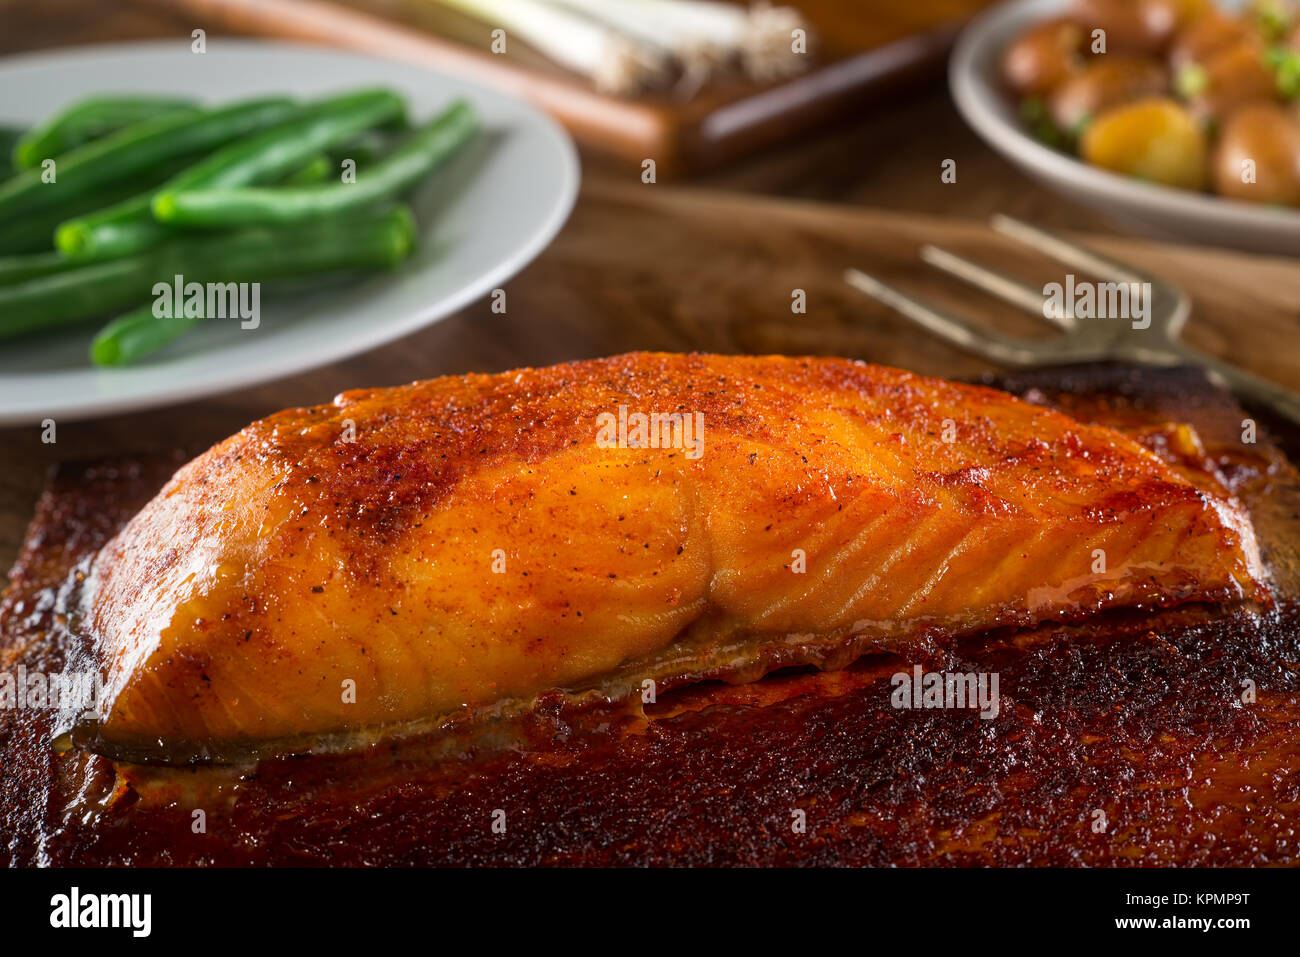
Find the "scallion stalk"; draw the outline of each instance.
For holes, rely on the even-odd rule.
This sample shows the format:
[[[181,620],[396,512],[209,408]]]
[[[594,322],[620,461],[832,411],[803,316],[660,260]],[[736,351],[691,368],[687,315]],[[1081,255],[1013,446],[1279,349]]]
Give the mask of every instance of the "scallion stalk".
[[[504,31],[508,42],[513,35],[561,65],[589,78],[600,91],[619,95],[630,95],[664,84],[670,75],[671,61],[661,50],[563,6],[538,0],[438,0]]]
[[[747,6],[710,0],[550,0],[554,3],[575,9],[645,43],[653,43],[668,51],[687,72],[706,68],[715,73],[720,65],[736,62],[755,80],[767,80],[802,71],[808,60],[792,51],[795,29],[811,32],[799,12],[790,7],[775,7],[764,1]]]

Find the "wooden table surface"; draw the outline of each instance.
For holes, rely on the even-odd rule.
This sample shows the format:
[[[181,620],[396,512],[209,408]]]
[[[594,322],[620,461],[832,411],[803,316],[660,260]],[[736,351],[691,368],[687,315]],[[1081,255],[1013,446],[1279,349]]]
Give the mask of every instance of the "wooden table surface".
[[[839,126],[694,182],[643,185],[637,170],[585,153],[584,184],[575,212],[555,243],[508,285],[509,312],[494,316],[483,303],[391,345],[313,372],[212,399],[98,422],[60,423],[55,445],[42,444],[36,427],[0,431],[0,566],[11,563],[50,462],[176,446],[208,444],[262,415],[287,406],[324,402],[345,388],[392,384],[449,373],[503,369],[643,349],[841,354],[897,364],[930,374],[976,375],[987,366],[914,333],[903,322],[844,287],[839,278],[844,265],[860,264],[916,285],[927,278],[915,259],[917,244],[930,237],[1005,264],[1024,259],[979,223],[998,210],[1064,229],[1115,235],[1113,224],[1024,180],[973,136],[939,85],[846,120]],[[1300,359],[1290,347],[1300,326],[1300,272],[1288,262],[1109,239],[1103,248],[1169,274],[1195,294],[1199,311],[1188,336],[1203,347],[1280,381],[1300,383]],[[0,55],[69,44],[187,35],[196,26],[154,6],[121,0],[0,0]],[[809,291],[808,315],[791,316],[790,293],[795,286]],[[938,172],[945,157],[958,160],[958,183],[943,186]],[[1027,321],[984,309],[986,318],[1028,332]],[[1244,313],[1253,317],[1249,336],[1239,319]],[[981,308],[966,295],[962,308]]]

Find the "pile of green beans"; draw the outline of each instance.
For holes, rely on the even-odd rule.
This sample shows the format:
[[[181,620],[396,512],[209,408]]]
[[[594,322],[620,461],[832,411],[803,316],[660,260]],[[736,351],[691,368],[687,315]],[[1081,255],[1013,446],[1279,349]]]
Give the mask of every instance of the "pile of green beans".
[[[437,165],[462,145],[476,124],[472,109],[462,100],[428,125],[415,131],[385,159],[380,160],[370,172],[354,184],[331,183],[290,188],[268,188],[168,183],[154,197],[151,208],[156,221],[172,225],[203,227],[293,223],[315,216],[342,214],[407,191],[426,177]]]
[[[304,103],[274,96],[210,108],[172,97],[102,96],[80,101],[30,131],[0,129],[0,340],[71,329],[87,320],[126,311],[101,329],[89,348],[92,361],[105,367],[132,363],[166,345],[202,320],[200,316],[161,317],[150,301],[154,287],[180,276],[187,283],[261,282],[316,274],[394,268],[410,254],[417,233],[411,211],[399,201],[474,136],[479,122],[470,104],[458,100],[424,126],[408,129],[404,99],[392,90],[371,88]]]

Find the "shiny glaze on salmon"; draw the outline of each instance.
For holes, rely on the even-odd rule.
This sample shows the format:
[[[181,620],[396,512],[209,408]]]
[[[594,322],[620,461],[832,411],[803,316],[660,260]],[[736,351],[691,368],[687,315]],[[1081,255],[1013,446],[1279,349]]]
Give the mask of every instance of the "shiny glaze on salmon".
[[[538,370],[439,379],[398,388],[344,393],[332,405],[286,411],[255,423],[190,463],[98,554],[88,572],[84,622],[107,679],[96,722],[82,737],[104,752],[153,761],[231,754],[244,746],[391,726],[560,688],[590,685],[606,675],[657,675],[702,658],[719,674],[762,647],[828,647],[865,634],[882,646],[923,628],[951,634],[1093,614],[1104,608],[1263,598],[1261,567],[1250,524],[1234,502],[1193,484],[1122,435],[988,390],[842,360],[635,354]],[[703,423],[699,449],[601,447],[601,415],[617,416],[678,412]]]

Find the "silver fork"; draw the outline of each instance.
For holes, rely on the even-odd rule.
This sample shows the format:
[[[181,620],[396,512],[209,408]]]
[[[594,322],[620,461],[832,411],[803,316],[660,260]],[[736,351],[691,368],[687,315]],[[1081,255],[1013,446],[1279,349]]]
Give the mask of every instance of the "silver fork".
[[[1114,261],[1038,227],[1002,214],[990,219],[994,230],[1035,248],[1063,264],[1110,282],[1150,284],[1150,326],[1139,330],[1123,320],[1107,318],[1078,319],[1069,307],[1059,311],[1046,310],[1044,292],[938,247],[926,244],[919,253],[925,262],[1034,315],[1048,319],[1065,332],[1054,340],[1031,341],[1013,337],[968,321],[937,306],[907,295],[878,279],[852,267],[844,273],[847,283],[895,310],[946,342],[1004,366],[1023,368],[1072,363],[1115,361],[1157,366],[1192,364],[1204,368],[1212,379],[1300,424],[1300,397],[1286,388],[1195,350],[1178,338],[1191,312],[1191,300],[1183,290],[1161,278]]]

